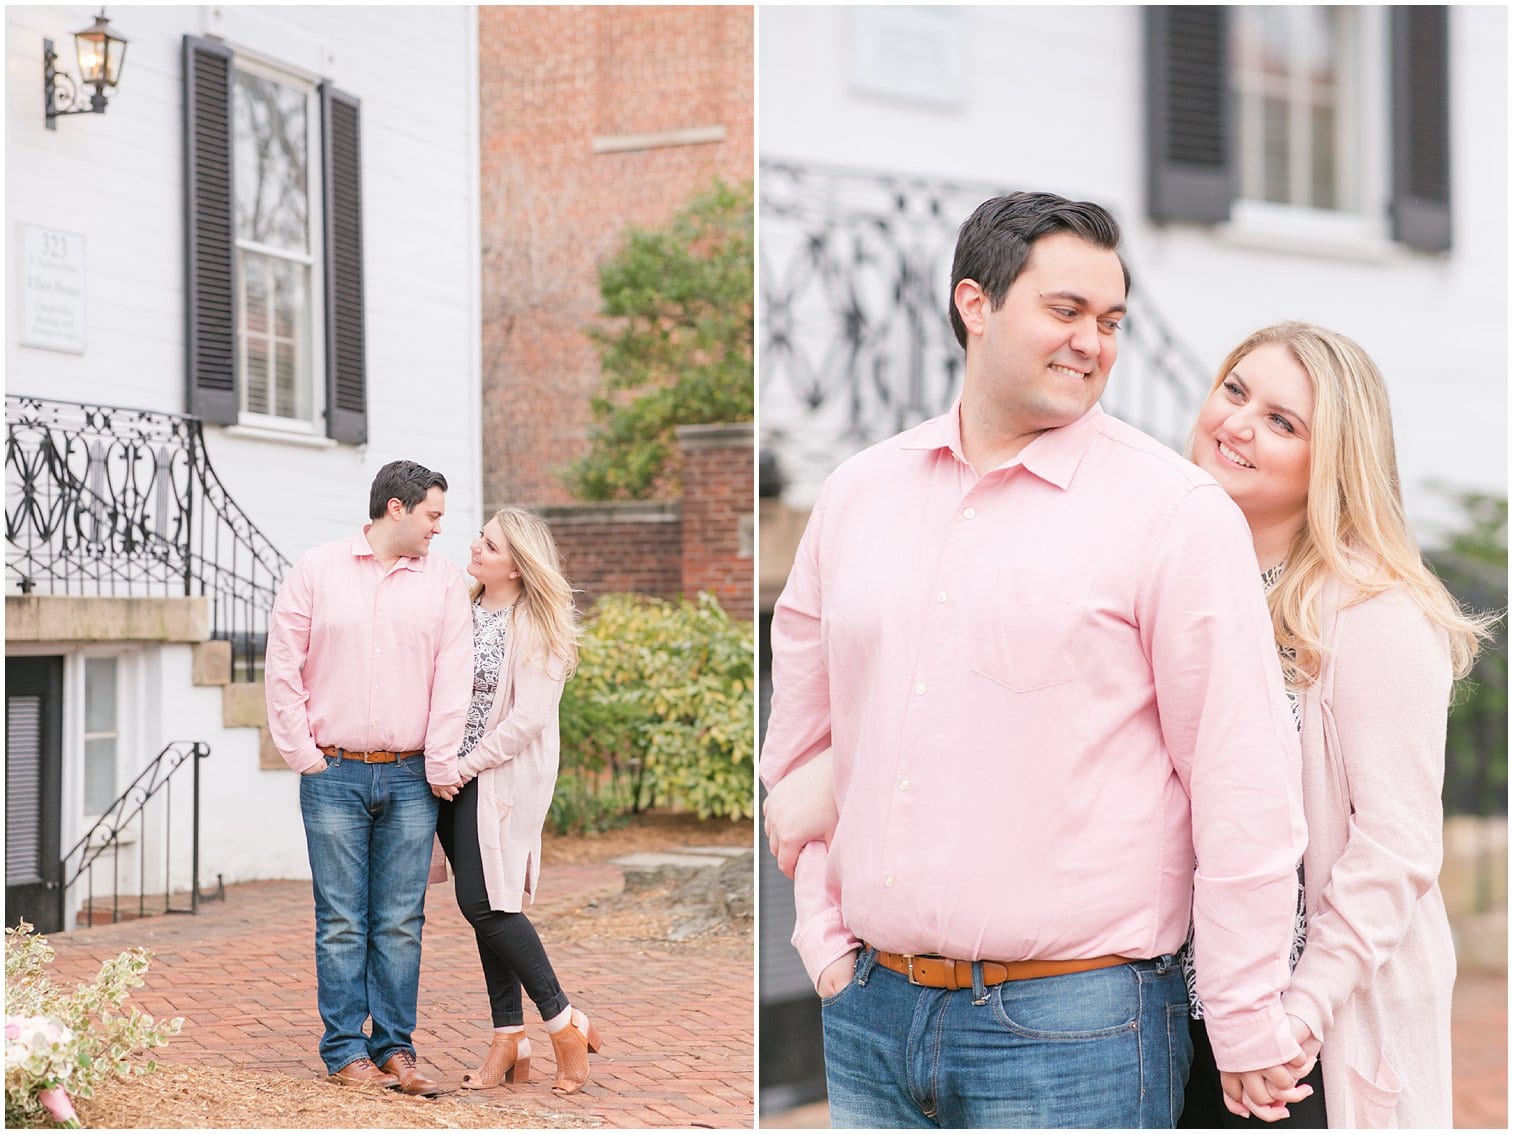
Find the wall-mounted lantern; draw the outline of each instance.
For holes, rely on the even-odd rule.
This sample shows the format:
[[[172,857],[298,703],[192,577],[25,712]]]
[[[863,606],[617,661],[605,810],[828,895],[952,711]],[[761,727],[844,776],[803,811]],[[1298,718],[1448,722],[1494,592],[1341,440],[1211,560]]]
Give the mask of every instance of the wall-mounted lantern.
[[[114,89],[119,81],[127,40],[109,31],[109,22],[102,9],[91,26],[74,35],[80,78],[78,85],[67,73],[60,73],[56,68],[58,57],[52,40],[44,38],[44,80],[46,127],[53,131],[56,117],[75,114],[104,113],[107,105],[106,87]],[[94,88],[88,106],[81,105],[81,86]]]

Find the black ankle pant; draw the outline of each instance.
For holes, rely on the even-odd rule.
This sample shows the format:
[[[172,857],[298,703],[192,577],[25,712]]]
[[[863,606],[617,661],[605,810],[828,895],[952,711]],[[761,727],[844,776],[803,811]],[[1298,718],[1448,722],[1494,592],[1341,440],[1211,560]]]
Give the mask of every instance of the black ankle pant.
[[[523,913],[491,910],[486,891],[477,826],[477,779],[470,781],[452,802],[440,802],[437,832],[455,876],[455,892],[460,909],[474,930],[491,1006],[494,1027],[523,1025],[522,985],[536,1005],[544,1021],[564,1011],[570,1003],[559,985],[537,932]]]

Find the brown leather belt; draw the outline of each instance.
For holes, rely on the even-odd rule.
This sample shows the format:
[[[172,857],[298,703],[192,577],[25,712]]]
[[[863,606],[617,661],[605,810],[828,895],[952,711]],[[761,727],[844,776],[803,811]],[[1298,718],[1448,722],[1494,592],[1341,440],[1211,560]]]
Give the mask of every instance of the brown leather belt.
[[[875,958],[877,964],[906,976],[912,984],[950,990],[973,988],[972,962],[931,955],[906,955],[877,951]],[[1133,959],[1114,954],[1089,959],[1069,960],[1029,960],[1013,962],[982,961],[984,985],[992,986],[1008,981],[1031,979],[1090,971],[1128,963]]]
[[[321,746],[320,751],[327,756],[332,756],[342,759],[350,759],[368,763],[384,763],[393,762],[422,754],[423,750],[404,752],[381,751],[363,752],[348,750],[334,746]]]

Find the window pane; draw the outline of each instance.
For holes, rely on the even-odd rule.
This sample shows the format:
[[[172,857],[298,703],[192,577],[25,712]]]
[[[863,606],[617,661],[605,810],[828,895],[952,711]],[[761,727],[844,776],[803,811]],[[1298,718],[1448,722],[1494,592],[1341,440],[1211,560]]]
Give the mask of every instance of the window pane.
[[[115,736],[85,740],[84,765],[84,813],[92,815],[99,815],[112,805],[117,797],[116,755],[117,741]]]
[[[1315,107],[1312,118],[1312,203],[1314,207],[1331,209],[1337,207],[1335,127],[1335,116],[1332,106]]]
[[[117,659],[112,657],[102,658],[89,658],[85,660],[85,732],[114,732],[117,727]]]
[[[1302,9],[1303,18],[1306,22],[1307,32],[1304,48],[1306,73],[1316,82],[1332,85],[1335,81],[1337,52],[1339,47],[1336,31],[1339,15],[1331,9],[1323,7]]]
[[[307,98],[305,92],[234,69],[233,100],[234,160],[236,184],[236,221],[238,238],[302,252],[308,250],[307,219]]]
[[[269,382],[270,336],[272,319],[270,308],[268,258],[259,253],[239,252],[242,270],[239,274],[242,296],[243,326],[245,372],[240,383],[243,409],[257,413],[271,413]]]
[[[1289,9],[1281,7],[1267,7],[1257,9],[1260,23],[1260,68],[1265,74],[1284,75],[1290,72]]]
[[[1289,161],[1288,108],[1286,101],[1274,98],[1265,98],[1262,103],[1263,157],[1263,200],[1284,203],[1288,202]]]

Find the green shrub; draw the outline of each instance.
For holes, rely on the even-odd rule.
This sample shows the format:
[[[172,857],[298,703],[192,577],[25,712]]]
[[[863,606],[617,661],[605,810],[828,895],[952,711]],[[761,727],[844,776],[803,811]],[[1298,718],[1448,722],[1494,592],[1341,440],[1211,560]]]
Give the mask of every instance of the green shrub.
[[[711,596],[702,593],[696,601],[670,602],[631,595],[606,595],[596,603],[584,628],[578,673],[565,689],[561,714],[563,774],[603,778],[607,772],[611,790],[624,792],[630,811],[638,812],[657,803],[692,810],[700,817],[744,818],[752,815],[754,681],[752,624],[732,619]]]
[[[1444,548],[1428,556],[1432,566],[1460,602],[1478,612],[1502,612],[1491,641],[1486,643],[1472,673],[1457,688],[1448,726],[1444,796],[1445,813],[1475,815],[1506,814],[1508,797],[1508,730],[1507,555],[1508,498],[1476,493],[1455,493],[1454,497],[1463,514],[1462,525],[1451,534]]]

